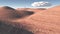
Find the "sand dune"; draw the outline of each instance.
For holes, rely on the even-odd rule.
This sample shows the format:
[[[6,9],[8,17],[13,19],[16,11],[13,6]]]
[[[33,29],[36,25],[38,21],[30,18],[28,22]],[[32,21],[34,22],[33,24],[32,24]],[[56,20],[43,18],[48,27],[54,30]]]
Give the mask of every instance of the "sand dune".
[[[35,34],[60,34],[60,10],[59,10],[59,7],[58,8],[57,7],[54,8],[54,7],[50,9],[48,9],[42,12],[37,13],[27,18],[24,21],[28,22],[28,24],[32,24],[28,26],[28,28],[27,29],[29,30],[29,28],[31,28],[30,31],[34,31]],[[29,27],[29,26],[31,26]],[[19,22],[19,21],[18,22]],[[32,28],[31,28],[32,27]]]
[[[27,16],[28,16],[34,13],[35,12],[29,11],[19,11],[7,6],[3,6],[5,7],[0,7],[0,18],[1,20],[5,20],[9,19],[7,20],[12,19],[16,19],[21,18]]]
[[[7,6],[3,6],[5,7],[0,7],[0,20],[4,20],[9,19],[17,18],[18,15],[17,14],[16,10]]]
[[[9,28],[11,29],[11,27],[13,28],[14,27],[14,29],[10,30],[10,31],[12,31],[12,32],[10,32],[11,34],[60,34],[60,6],[56,6],[48,9],[42,10],[42,9],[24,9],[22,10],[22,9],[14,9],[14,10],[12,10],[12,12],[10,11],[10,9],[9,9],[9,13],[8,10],[6,8],[5,9],[1,7],[0,9],[0,16],[4,18],[0,18],[1,24],[3,22],[3,24],[6,24],[6,25],[4,25],[5,27],[3,28],[2,26],[1,28],[3,28],[3,29],[1,29],[1,32],[5,32],[6,34],[7,32],[5,32],[7,30],[8,31],[9,30]],[[11,19],[11,20],[8,21],[8,20],[7,21],[4,21],[2,19],[6,20],[5,19],[8,19],[7,17],[9,17],[9,19]],[[21,17],[14,19],[13,18],[15,18],[16,15],[19,15]],[[6,25],[10,25],[11,27],[8,26],[7,28]],[[14,12],[15,13],[14,15],[15,15],[15,16],[12,16]],[[11,17],[8,16],[12,16],[12,20]],[[4,11],[2,11],[4,9]],[[16,30],[15,28],[17,28]],[[22,30],[23,32],[21,32]],[[16,33],[14,33],[15,31]],[[4,11],[6,11],[4,12]],[[25,16],[27,16],[25,17]],[[21,18],[23,18],[21,19]],[[4,31],[3,30],[4,29]],[[5,29],[7,29],[5,30]],[[23,29],[21,30],[21,29]],[[17,32],[17,31],[19,31]],[[2,10],[1,9],[2,9]],[[16,11],[16,12],[15,12]],[[1,14],[2,13],[2,14]],[[7,14],[7,15],[6,14]],[[21,15],[21,16],[20,15]],[[5,18],[6,17],[6,18]],[[2,21],[1,20],[2,20]],[[6,28],[5,27],[6,27]],[[4,29],[5,28],[5,29]],[[17,30],[18,29],[18,30]],[[19,29],[20,29],[20,30]],[[9,32],[8,32],[9,33]],[[20,33],[19,33],[20,32]]]
[[[38,12],[46,10],[45,8],[18,8],[15,10],[22,11],[27,11]]]

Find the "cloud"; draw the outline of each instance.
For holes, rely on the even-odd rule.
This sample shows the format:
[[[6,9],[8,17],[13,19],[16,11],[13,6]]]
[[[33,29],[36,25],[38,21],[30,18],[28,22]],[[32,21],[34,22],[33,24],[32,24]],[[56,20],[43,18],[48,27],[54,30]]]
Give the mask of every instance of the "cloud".
[[[33,2],[31,5],[31,6],[36,7],[48,7],[52,5],[51,3],[43,1],[39,2]]]

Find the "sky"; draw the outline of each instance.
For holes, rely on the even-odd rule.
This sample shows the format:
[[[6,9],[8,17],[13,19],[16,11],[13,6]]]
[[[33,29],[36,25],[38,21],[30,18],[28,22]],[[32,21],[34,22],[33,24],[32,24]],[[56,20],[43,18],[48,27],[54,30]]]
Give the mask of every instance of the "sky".
[[[46,1],[46,2],[50,2],[52,5],[53,6],[60,5],[60,0],[0,0],[0,6],[9,6],[15,8],[27,8],[32,7],[31,4],[35,2]]]

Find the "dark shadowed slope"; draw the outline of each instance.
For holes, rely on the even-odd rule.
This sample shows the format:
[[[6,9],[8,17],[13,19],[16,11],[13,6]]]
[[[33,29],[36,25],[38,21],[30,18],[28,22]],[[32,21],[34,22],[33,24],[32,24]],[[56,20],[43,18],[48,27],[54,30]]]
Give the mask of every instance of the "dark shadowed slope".
[[[33,34],[33,33],[29,31],[22,28],[18,28],[11,25],[5,24],[0,21],[0,34]],[[8,23],[9,23],[9,22],[8,21]]]
[[[17,10],[19,15],[20,15],[20,18],[23,18],[24,16],[24,18],[29,16],[35,13],[33,11],[21,10]]]
[[[29,15],[32,15],[34,12],[24,11],[22,12],[23,11],[19,12],[18,11],[12,8],[11,7],[5,6],[4,7],[0,7],[0,34],[34,34],[32,32],[29,31],[19,27],[19,28],[16,27],[15,26],[14,27],[12,23],[16,24],[13,22],[10,21],[14,19],[15,20],[15,19],[22,18],[22,17],[29,16]],[[10,24],[10,25],[9,24]],[[19,28],[20,28],[20,29]]]

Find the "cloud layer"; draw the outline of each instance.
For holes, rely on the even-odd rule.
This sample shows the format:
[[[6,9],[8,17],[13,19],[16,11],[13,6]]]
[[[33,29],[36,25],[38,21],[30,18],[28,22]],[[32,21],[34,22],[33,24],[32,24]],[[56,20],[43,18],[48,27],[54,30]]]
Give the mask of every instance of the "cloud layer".
[[[48,7],[52,5],[51,3],[43,1],[39,2],[35,2],[31,4],[31,6],[36,7]]]

